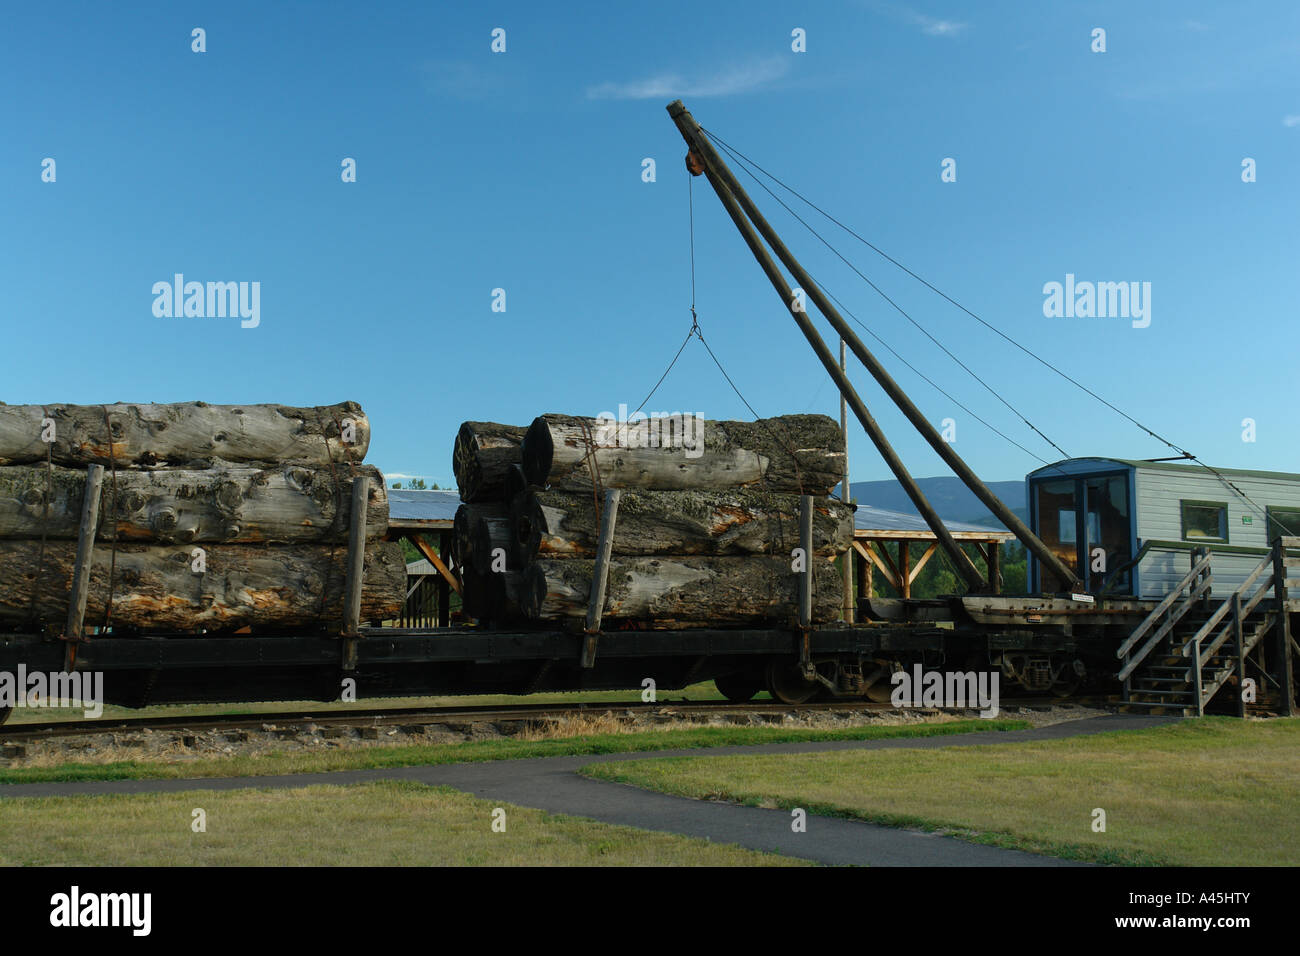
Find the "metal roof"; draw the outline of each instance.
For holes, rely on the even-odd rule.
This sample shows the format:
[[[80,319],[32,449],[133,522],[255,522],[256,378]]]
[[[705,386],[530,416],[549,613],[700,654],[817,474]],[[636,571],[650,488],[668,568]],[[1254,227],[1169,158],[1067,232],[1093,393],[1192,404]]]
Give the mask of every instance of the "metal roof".
[[[891,511],[859,504],[854,517],[855,529],[859,531],[898,531],[931,533],[931,529],[919,515]],[[986,533],[993,536],[1012,536],[1005,529],[988,527],[950,520],[944,522],[946,528],[952,533]]]
[[[388,491],[390,523],[433,521],[452,522],[461,502],[457,490],[406,490],[392,489]]]
[[[393,489],[388,491],[390,524],[400,525],[410,522],[452,522],[461,502],[455,490],[419,490]],[[929,527],[919,515],[898,512],[859,505],[855,514],[855,530],[862,531],[930,532]],[[1010,535],[1004,529],[946,520],[945,525],[952,533],[973,534]]]
[[[1036,477],[1047,473],[1060,466],[1089,462],[1110,463],[1132,468],[1148,470],[1162,470],[1198,474],[1212,477],[1215,471],[1227,476],[1253,477],[1291,481],[1300,481],[1300,474],[1257,470],[1216,467],[1212,471],[1204,465],[1174,461],[1155,461],[1102,457],[1082,457],[1070,459],[1065,459],[1039,468],[1030,473],[1028,477]]]

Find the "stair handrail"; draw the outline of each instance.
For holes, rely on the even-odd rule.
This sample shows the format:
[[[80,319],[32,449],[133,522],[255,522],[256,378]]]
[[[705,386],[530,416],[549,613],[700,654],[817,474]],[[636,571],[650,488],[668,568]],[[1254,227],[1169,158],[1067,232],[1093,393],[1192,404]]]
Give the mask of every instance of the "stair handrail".
[[[1295,558],[1288,554],[1288,549],[1300,549],[1300,536],[1278,536],[1274,543],[1274,579],[1278,636],[1281,647],[1281,689],[1283,700],[1281,715],[1289,717],[1294,716],[1296,711],[1294,673],[1291,665],[1293,650],[1298,646],[1290,630],[1290,616],[1291,602],[1289,591],[1293,585],[1300,586],[1299,582],[1289,576],[1287,568],[1297,566]]]
[[[1194,682],[1198,717],[1203,714],[1205,705],[1224,684],[1218,681],[1210,690],[1207,697],[1204,692],[1202,670],[1231,635],[1237,635],[1239,656],[1247,653],[1245,624],[1258,605],[1271,590],[1278,596],[1286,593],[1285,569],[1288,548],[1300,547],[1300,537],[1278,537],[1271,545],[1269,553],[1254,570],[1228,597],[1220,607],[1184,645],[1183,656],[1192,656],[1192,678]],[[1285,622],[1287,611],[1283,599],[1279,599],[1277,613],[1271,613],[1252,632],[1251,648],[1273,627]],[[1204,641],[1226,615],[1227,620],[1208,647],[1203,647]],[[1254,593],[1246,596],[1254,585]]]
[[[1202,595],[1208,594],[1212,586],[1212,577],[1209,572],[1211,555],[1208,549],[1199,548],[1192,553],[1190,570],[1131,634],[1116,651],[1116,657],[1126,662],[1117,676],[1119,680],[1125,681],[1150,653],[1163,637],[1167,635]],[[1146,642],[1136,654],[1130,656],[1130,650],[1172,609],[1173,613]],[[1185,600],[1177,608],[1173,607],[1184,591],[1191,587],[1190,591]]]
[[[1240,600],[1266,570],[1270,572],[1253,595],[1240,605],[1243,623],[1274,583],[1272,571],[1276,552],[1271,551],[1242,583],[1223,602],[1219,607],[1202,625],[1195,635],[1184,644],[1182,656],[1191,657],[1194,646],[1197,652],[1196,660],[1198,669],[1204,663],[1200,649],[1202,642],[1232,610],[1234,597]],[[1204,652],[1204,660],[1208,660],[1223,645],[1234,625],[1231,617],[1215,640]]]

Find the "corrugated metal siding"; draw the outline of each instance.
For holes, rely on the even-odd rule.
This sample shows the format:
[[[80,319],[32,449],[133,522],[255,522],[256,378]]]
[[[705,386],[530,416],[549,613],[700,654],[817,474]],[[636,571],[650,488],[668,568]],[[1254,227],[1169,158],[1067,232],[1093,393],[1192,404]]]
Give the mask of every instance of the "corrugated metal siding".
[[[1138,597],[1158,599],[1164,597],[1190,569],[1190,551],[1154,549],[1145,556],[1140,564],[1138,581],[1140,590]],[[1249,555],[1215,552],[1212,545],[1207,545],[1211,551],[1212,597],[1225,598],[1238,588],[1263,559],[1265,555]]]
[[[1139,467],[1136,472],[1137,532],[1139,540],[1182,541],[1181,500],[1219,501],[1227,505],[1228,546],[1268,548],[1266,520],[1212,474],[1195,470],[1148,469]],[[1159,550],[1149,553],[1139,568],[1140,597],[1160,597],[1166,594],[1190,568],[1188,551]],[[1230,480],[1260,508],[1269,506],[1300,507],[1300,475],[1293,479],[1234,475]],[[1241,584],[1264,556],[1213,551],[1217,542],[1203,542],[1212,551],[1213,595],[1224,597]],[[1242,516],[1252,517],[1252,524],[1242,524]]]

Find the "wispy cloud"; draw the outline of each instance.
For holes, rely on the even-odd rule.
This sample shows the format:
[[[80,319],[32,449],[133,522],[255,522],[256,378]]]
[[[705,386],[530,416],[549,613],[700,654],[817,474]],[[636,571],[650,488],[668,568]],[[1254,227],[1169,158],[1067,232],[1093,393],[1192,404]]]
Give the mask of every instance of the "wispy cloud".
[[[586,92],[587,99],[661,99],[667,97],[715,97],[748,93],[768,88],[789,74],[789,59],[777,57],[754,61],[734,66],[716,73],[692,78],[676,73],[664,73],[643,79],[621,82],[605,82],[588,88]]]
[[[1283,125],[1289,128],[1300,127],[1300,114],[1291,114],[1284,117],[1282,121]]]
[[[868,6],[877,12],[917,27],[926,35],[938,37],[952,37],[960,34],[968,29],[968,23],[933,17],[922,13],[903,5],[885,2],[881,0],[869,0]]]
[[[959,34],[967,28],[967,23],[938,19],[920,14],[912,14],[911,20],[920,26],[923,33],[932,36],[953,36]]]

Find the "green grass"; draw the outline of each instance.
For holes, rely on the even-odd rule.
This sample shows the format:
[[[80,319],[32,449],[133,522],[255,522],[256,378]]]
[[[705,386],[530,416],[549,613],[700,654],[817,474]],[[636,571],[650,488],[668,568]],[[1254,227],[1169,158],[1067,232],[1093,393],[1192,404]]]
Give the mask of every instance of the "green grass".
[[[835,729],[764,727],[705,727],[677,730],[655,730],[536,741],[494,740],[445,745],[385,746],[296,754],[277,753],[253,756],[235,756],[180,763],[133,761],[100,764],[70,763],[48,767],[29,767],[0,770],[0,784],[93,780],[188,778],[263,775],[397,767],[537,757],[618,753],[803,741],[860,740],[1022,729],[1029,725],[1022,721],[977,719],[973,720],[886,726],[874,725]]]
[[[572,704],[590,702],[641,703],[641,692],[635,690],[586,691],[528,695],[498,695],[374,698],[352,702],[290,701],[162,705],[136,709],[106,704],[101,719],[186,717],[351,710],[369,710],[377,708],[509,706],[523,704]],[[60,708],[16,708],[5,726],[62,721],[80,721],[86,719],[84,706]],[[677,690],[660,692],[658,703],[719,700],[724,699],[711,680]],[[758,701],[769,700],[770,695],[763,691],[754,698]]]
[[[380,782],[346,787],[322,786],[293,790],[255,790],[0,801],[0,865],[77,866],[332,866],[461,866],[763,866],[808,865],[802,861],[688,837],[646,831],[488,801],[447,788],[399,782]],[[196,833],[191,829],[195,807],[206,812],[206,832]],[[505,809],[505,832],[492,831],[493,810]]]
[[[588,765],[583,771],[589,776],[689,796],[861,819],[888,825],[946,831],[972,841],[1095,862],[1146,865],[1294,865],[1300,850],[1300,720],[1241,721],[1231,718],[1207,718],[1138,731],[1126,731],[1054,741],[925,750],[848,751],[806,755],[689,757]],[[1106,812],[1106,832],[1092,831],[1095,807]]]

